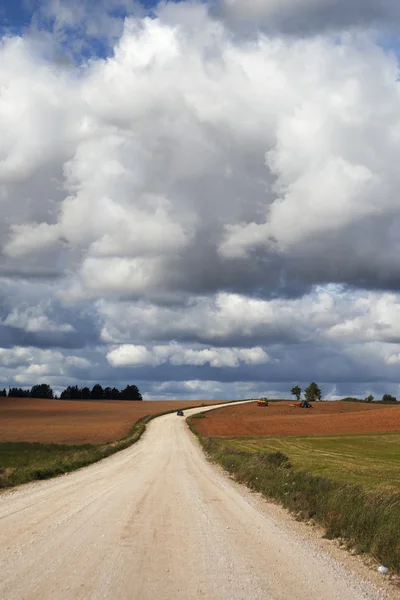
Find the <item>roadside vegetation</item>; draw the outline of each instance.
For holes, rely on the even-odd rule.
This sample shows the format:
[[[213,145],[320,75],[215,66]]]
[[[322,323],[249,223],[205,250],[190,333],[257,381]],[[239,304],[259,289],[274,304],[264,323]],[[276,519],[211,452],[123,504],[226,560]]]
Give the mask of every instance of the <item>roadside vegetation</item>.
[[[400,574],[400,434],[328,436],[299,438],[292,437],[224,439],[201,437],[196,430],[194,419],[188,419],[190,427],[198,437],[210,459],[219,463],[238,481],[280,503],[301,519],[322,524],[328,538],[339,538],[358,553],[367,553],[396,572]]]
[[[32,481],[47,479],[70,472],[89,465],[109,456],[132,445],[139,440],[145,431],[147,423],[159,416],[175,412],[177,408],[142,417],[132,427],[128,434],[118,440],[100,444],[68,445],[64,444],[44,443],[0,442],[0,488],[7,488]],[[181,407],[183,411],[196,406]]]
[[[88,444],[82,445],[72,445],[29,443],[18,442],[12,443],[0,442],[0,488],[5,488],[36,480],[46,479],[69,472],[73,471],[98,461],[128,447],[140,439],[146,428],[146,424],[157,415],[152,415],[141,419],[134,425],[128,435],[117,441],[99,445]]]
[[[253,454],[261,453],[268,454],[279,452],[287,455],[293,468],[308,474],[326,478],[345,485],[350,482],[367,490],[373,490],[377,492],[400,491],[400,433],[390,433],[388,434],[362,434],[306,437],[252,438],[224,439],[218,440],[222,448],[243,451]]]

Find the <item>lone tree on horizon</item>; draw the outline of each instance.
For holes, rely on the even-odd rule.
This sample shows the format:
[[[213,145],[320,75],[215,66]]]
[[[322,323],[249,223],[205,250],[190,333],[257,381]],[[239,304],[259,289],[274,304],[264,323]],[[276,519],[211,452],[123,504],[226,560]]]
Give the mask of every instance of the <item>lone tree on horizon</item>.
[[[302,389],[297,385],[291,389],[291,394],[296,397],[297,401],[300,401],[301,396],[302,392]]]
[[[305,397],[308,402],[311,402],[317,400],[321,401],[322,395],[321,391],[317,384],[313,381],[305,390]]]

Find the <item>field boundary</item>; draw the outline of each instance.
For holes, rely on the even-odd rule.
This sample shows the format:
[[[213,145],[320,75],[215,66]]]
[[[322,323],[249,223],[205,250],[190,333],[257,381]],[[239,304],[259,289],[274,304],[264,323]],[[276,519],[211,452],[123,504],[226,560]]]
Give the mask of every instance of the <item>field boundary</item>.
[[[400,574],[400,492],[392,492],[384,495],[380,492],[366,492],[359,486],[339,483],[329,479],[296,470],[291,464],[288,456],[280,452],[266,453],[251,453],[243,450],[227,448],[219,438],[204,437],[196,430],[196,419],[202,419],[205,413],[199,413],[187,419],[188,427],[198,439],[210,461],[217,463],[238,482],[247,485],[250,489],[261,493],[270,500],[276,501],[295,515],[296,519],[321,524],[325,531],[325,537],[330,539],[338,538],[349,548],[360,554],[368,554],[380,564],[384,564],[396,574]]]
[[[155,418],[176,412],[176,408],[161,412],[144,416],[137,420],[128,432],[122,438],[109,442],[98,444],[65,444],[30,442],[0,442],[0,448],[3,443],[16,451],[27,452],[31,449],[37,451],[43,450],[43,454],[48,455],[47,464],[27,466],[23,468],[0,468],[0,491],[6,489],[34,481],[49,479],[75,471],[95,463],[129,447],[139,441],[146,430],[147,424]],[[51,461],[51,453],[65,449],[65,456]],[[201,408],[204,406],[187,406],[180,409],[185,411],[195,408]],[[239,401],[231,401],[234,403]]]

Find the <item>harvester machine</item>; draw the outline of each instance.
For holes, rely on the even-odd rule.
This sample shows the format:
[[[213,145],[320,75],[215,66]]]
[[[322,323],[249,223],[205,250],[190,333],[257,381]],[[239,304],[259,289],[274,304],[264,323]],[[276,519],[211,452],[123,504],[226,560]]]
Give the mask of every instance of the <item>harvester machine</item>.
[[[262,398],[258,400],[257,401],[257,406],[261,406],[266,407],[268,406],[268,400],[266,398]]]

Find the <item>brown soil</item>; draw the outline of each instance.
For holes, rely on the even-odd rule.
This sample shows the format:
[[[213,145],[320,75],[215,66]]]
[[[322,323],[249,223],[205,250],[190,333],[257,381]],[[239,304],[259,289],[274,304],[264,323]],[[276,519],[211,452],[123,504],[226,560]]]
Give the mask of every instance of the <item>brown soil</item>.
[[[136,402],[124,401],[82,401],[0,398],[0,442],[31,442],[77,444],[90,443],[101,443],[118,439],[124,436],[141,417],[186,407],[216,404],[220,402],[208,401],[140,401]]]
[[[400,406],[393,406],[355,403],[331,402],[313,403],[313,409],[290,408],[289,402],[270,403],[268,407],[258,407],[255,403],[238,405],[234,405],[207,413],[206,418],[196,420],[196,428],[203,436],[220,437],[294,436],[309,435],[325,435],[388,432],[400,431]]]

